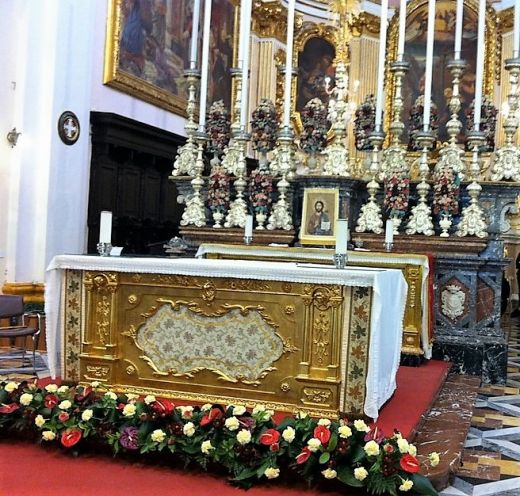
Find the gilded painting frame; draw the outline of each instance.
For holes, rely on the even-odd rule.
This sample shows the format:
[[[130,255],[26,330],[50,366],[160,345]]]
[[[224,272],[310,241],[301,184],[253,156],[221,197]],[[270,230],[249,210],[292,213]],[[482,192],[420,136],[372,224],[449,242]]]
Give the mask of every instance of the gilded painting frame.
[[[110,0],[108,7],[108,14],[107,18],[103,83],[125,93],[181,116],[186,116],[187,97],[185,93],[186,89],[182,75],[188,64],[189,36],[183,38],[180,34],[175,38],[164,24],[157,29],[166,46],[157,44],[158,52],[151,64],[160,69],[164,68],[166,76],[162,78],[166,85],[166,89],[145,79],[148,75],[143,69],[144,77],[140,77],[121,66],[122,56],[121,41],[123,36],[125,16],[124,8],[129,8],[126,0]],[[226,39],[229,46],[226,55],[226,64],[223,70],[229,74],[229,69],[233,66],[235,49],[236,51],[237,9],[235,0],[222,0],[231,11]],[[169,13],[168,22],[177,9],[190,9],[187,0],[177,4],[178,0],[163,0],[162,4],[153,3],[154,10],[157,5],[162,5]],[[172,47],[175,41],[183,44],[177,49],[175,64],[170,60],[164,60],[167,46]],[[150,55],[141,53],[137,64],[148,63]],[[230,74],[229,77],[228,98],[231,98],[232,89]],[[220,98],[218,94],[212,96],[209,103]],[[168,71],[175,71],[175,78],[171,78]],[[217,52],[221,47],[217,45],[211,48]],[[214,2],[212,14],[214,17],[216,7]],[[185,31],[191,33],[191,27],[187,26]],[[145,1],[142,5],[152,5],[152,3]],[[166,30],[169,37],[163,36]],[[146,26],[153,31],[154,27]],[[230,108],[230,101],[226,105]]]
[[[305,188],[303,194],[303,202],[300,232],[300,241],[302,245],[310,245],[335,246],[335,231],[336,221],[339,215],[339,188]]]

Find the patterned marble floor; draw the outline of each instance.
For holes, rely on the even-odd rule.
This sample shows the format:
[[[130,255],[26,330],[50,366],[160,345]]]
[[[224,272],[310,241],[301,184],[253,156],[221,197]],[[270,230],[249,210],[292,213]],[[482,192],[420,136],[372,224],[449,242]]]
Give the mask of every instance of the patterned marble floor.
[[[476,402],[470,430],[465,445],[463,456],[463,466],[458,470],[451,486],[440,493],[444,496],[489,496],[494,495],[520,496],[520,319],[514,318],[503,327],[509,328],[508,378],[506,386],[485,385],[480,388]]]

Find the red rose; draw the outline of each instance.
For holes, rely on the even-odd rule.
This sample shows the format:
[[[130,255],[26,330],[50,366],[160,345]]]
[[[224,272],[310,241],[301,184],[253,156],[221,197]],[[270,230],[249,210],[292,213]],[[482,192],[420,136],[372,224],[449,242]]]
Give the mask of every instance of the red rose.
[[[209,413],[203,417],[202,418],[199,425],[204,426],[210,424],[212,424],[215,420],[219,419],[223,416],[223,412],[218,408],[212,408]]]
[[[261,444],[269,446],[279,442],[280,437],[280,433],[275,429],[268,429],[261,435],[259,440]]]
[[[175,407],[174,403],[169,400],[165,399],[155,400],[151,405],[151,406],[154,412],[160,415],[164,416],[169,414],[172,413]]]
[[[394,447],[390,444],[385,444],[383,447],[383,448],[385,452],[390,454],[394,452]]]
[[[270,451],[273,452],[278,452],[280,449],[279,443],[275,443],[271,445],[270,446]]]
[[[58,397],[57,396],[53,394],[48,394],[44,399],[44,404],[46,408],[50,408],[51,409],[58,405],[59,401],[60,401]]]
[[[64,447],[69,448],[73,446],[79,442],[82,436],[81,431],[75,428],[67,429],[62,433],[61,438],[61,442]]]
[[[314,437],[320,440],[320,441],[322,445],[326,445],[329,441],[331,436],[330,430],[326,427],[322,425],[318,425],[314,430]]]
[[[12,413],[20,408],[20,406],[19,405],[15,403],[10,403],[12,404],[4,404],[1,406],[0,407],[0,413],[7,414],[8,414]]]
[[[302,451],[296,458],[296,463],[298,464],[302,464],[306,462],[309,458],[311,456],[311,452],[309,448],[308,447],[304,447],[302,450]]]
[[[409,473],[416,473],[420,470],[420,465],[417,459],[413,456],[409,454],[405,454],[401,459],[400,461],[400,465],[403,470]]]
[[[58,417],[59,421],[62,422],[66,422],[69,418],[69,414],[66,412],[61,412]]]

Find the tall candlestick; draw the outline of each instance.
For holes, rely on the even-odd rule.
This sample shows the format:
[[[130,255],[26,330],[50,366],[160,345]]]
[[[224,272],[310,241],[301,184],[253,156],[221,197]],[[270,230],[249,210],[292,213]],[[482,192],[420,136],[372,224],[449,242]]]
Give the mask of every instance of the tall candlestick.
[[[402,61],[404,57],[405,36],[406,26],[406,6],[407,0],[400,0],[399,23],[399,32],[398,41],[397,60]]]
[[[284,87],[284,104],[283,127],[289,127],[290,123],[291,111],[292,76],[293,43],[294,37],[295,1],[296,0],[288,0],[288,7],[287,31],[286,46],[285,78]]]
[[[212,0],[205,0],[204,13],[203,41],[202,52],[201,76],[200,93],[200,103],[199,126],[200,131],[204,131],[206,120],[206,111],[209,70],[209,47],[211,23],[211,16]]]
[[[99,243],[111,243],[112,227],[112,212],[108,211],[102,211],[100,215],[100,226],[99,239]]]
[[[242,85],[241,98],[240,121],[240,125],[242,130],[246,131],[248,118],[247,118],[249,102],[249,68],[250,46],[251,17],[252,5],[252,0],[243,0],[241,8],[243,9],[244,13],[243,21],[244,25],[241,31],[242,36],[241,43],[243,45],[242,54]]]
[[[201,0],[194,0],[193,14],[192,21],[192,34],[190,52],[190,69],[196,69],[197,61],[199,27],[200,9],[200,4]]]
[[[336,222],[336,235],[335,254],[347,254],[348,232],[348,219],[338,219]]]
[[[427,34],[426,57],[425,79],[423,123],[423,130],[427,132],[430,126],[431,100],[432,81],[433,69],[433,54],[434,44],[435,24],[436,0],[428,0],[428,11]]]
[[[514,24],[513,53],[513,58],[517,58],[520,57],[520,0],[515,0],[514,20]]]
[[[377,90],[375,125],[376,131],[380,131],[381,129],[384,98],[384,77],[386,46],[386,39],[388,15],[388,0],[382,0],[381,7],[379,49],[378,69]]]
[[[455,31],[454,52],[454,60],[460,60],[461,56],[462,33],[463,21],[463,12],[464,0],[457,0],[456,11],[456,27]]]
[[[483,82],[485,47],[485,27],[486,5],[486,0],[479,0],[478,22],[477,43],[476,73],[475,86],[474,117],[474,131],[480,131],[481,110],[482,102]]]

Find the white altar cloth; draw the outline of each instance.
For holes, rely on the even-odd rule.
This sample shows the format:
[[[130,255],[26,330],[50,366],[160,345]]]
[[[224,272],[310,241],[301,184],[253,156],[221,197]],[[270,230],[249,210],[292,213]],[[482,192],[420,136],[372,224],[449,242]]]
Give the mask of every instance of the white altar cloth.
[[[314,266],[310,264],[235,260],[105,257],[82,255],[60,255],[53,258],[46,272],[45,297],[45,307],[47,323],[47,347],[51,376],[55,378],[58,370],[62,370],[61,355],[61,339],[63,323],[60,316],[63,269],[185,275],[207,277],[217,277],[309,283],[333,284],[369,287],[373,287],[373,298],[371,316],[371,334],[364,411],[367,416],[377,419],[379,409],[391,396],[396,388],[396,374],[399,366],[402,335],[401,328],[406,304],[407,284],[400,270],[351,267],[344,270],[338,270],[331,266]]]

